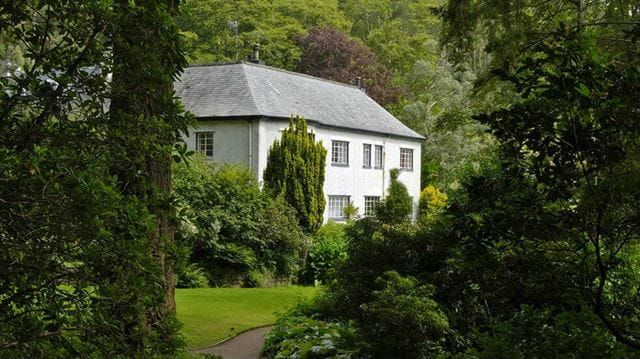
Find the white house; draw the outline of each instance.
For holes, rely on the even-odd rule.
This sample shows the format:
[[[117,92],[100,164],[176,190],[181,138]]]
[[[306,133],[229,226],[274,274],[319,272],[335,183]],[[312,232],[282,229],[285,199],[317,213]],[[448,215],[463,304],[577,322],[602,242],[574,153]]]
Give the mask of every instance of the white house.
[[[288,126],[289,118],[293,115],[304,116],[315,134],[328,150],[324,191],[327,201],[324,219],[343,219],[343,208],[351,201],[359,210],[359,215],[370,215],[376,203],[387,194],[390,168],[399,168],[401,173],[399,178],[407,187],[416,207],[420,191],[420,165],[422,136],[407,127],[369,97],[358,87],[253,63],[237,63],[235,64],[196,66],[187,68],[175,87],[187,109],[197,117],[199,125],[184,138],[189,148],[202,152],[213,161],[247,166],[261,183],[267,161],[268,149],[280,135],[280,131]]]

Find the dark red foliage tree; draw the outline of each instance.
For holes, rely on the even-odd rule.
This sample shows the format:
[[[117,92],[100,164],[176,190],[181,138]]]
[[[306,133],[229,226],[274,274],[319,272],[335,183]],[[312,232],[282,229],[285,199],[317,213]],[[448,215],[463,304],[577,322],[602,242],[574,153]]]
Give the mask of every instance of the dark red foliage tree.
[[[379,104],[384,105],[395,102],[402,93],[400,88],[392,84],[392,74],[390,70],[380,63],[371,49],[357,39],[352,39],[346,34],[334,28],[328,27],[312,28],[308,34],[299,36],[297,41],[303,52],[297,71],[319,77],[336,81],[353,84],[360,76],[369,95]]]

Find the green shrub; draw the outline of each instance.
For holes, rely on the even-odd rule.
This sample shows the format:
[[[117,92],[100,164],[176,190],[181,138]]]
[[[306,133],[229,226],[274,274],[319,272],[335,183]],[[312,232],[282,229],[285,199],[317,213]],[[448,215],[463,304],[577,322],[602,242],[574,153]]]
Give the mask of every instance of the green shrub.
[[[205,288],[209,286],[209,281],[206,275],[202,269],[195,264],[189,264],[183,268],[180,272],[176,273],[176,288]]]
[[[557,312],[547,309],[536,309],[525,305],[510,318],[501,322],[492,323],[489,330],[475,334],[478,345],[474,348],[470,349],[456,357],[461,359],[468,358],[488,359],[535,358],[564,358],[569,359],[592,358],[637,358],[637,353],[615,341],[603,326],[593,324],[599,321],[590,310],[586,308],[577,311]]]
[[[265,249],[264,264],[273,274],[276,279],[292,279],[299,270],[301,259],[306,254],[307,248],[307,237],[301,229],[298,223],[295,210],[289,206],[282,196],[268,200],[268,203],[264,209],[260,230],[261,241],[265,243]]]
[[[196,263],[205,271],[211,284],[217,286],[233,285],[254,286],[264,282],[255,280],[257,271],[270,277],[291,278],[297,271],[300,254],[303,250],[304,236],[300,229],[292,209],[281,199],[272,200],[260,191],[258,184],[251,172],[243,168],[224,165],[215,165],[207,163],[201,155],[197,155],[188,163],[175,164],[173,178],[175,193],[182,208],[180,212],[184,224],[180,226],[177,237],[182,262]]]
[[[412,205],[412,200],[405,185],[398,180],[399,174],[399,170],[394,168],[390,170],[390,183],[387,197],[379,202],[376,208],[376,218],[382,222],[390,225],[406,222],[411,219]]]
[[[441,213],[447,202],[448,196],[433,185],[428,185],[421,191],[418,206],[418,223],[425,225],[432,224],[436,219],[439,213]]]
[[[359,210],[359,208],[354,206],[353,202],[349,202],[348,204],[343,210],[344,217],[346,218],[347,222],[357,218]]]
[[[390,358],[394,357],[409,359],[434,358],[443,351],[441,346],[448,324],[446,316],[438,307],[437,303],[432,298],[434,287],[421,285],[413,277],[404,277],[391,270],[376,281],[376,286],[380,289],[373,291],[373,301],[365,303],[361,306],[363,313],[358,321],[358,327],[367,342],[370,343],[373,356],[377,358]]]
[[[345,225],[330,221],[319,229],[315,236],[308,255],[306,272],[307,272],[306,278],[312,281],[327,282],[331,277],[332,271],[346,258],[347,242],[345,230]]]
[[[244,284],[246,287],[253,288],[261,287],[265,281],[265,277],[263,273],[259,271],[255,270],[249,270],[244,281]]]
[[[359,318],[362,313],[360,306],[373,300],[373,292],[376,287],[376,280],[387,271],[394,270],[404,275],[414,275],[418,262],[426,261],[428,254],[428,242],[415,240],[415,228],[409,224],[390,226],[385,226],[370,218],[363,218],[345,227],[347,250],[346,259],[335,272],[334,281],[328,282],[330,295],[322,299],[328,302],[322,307],[328,311],[326,315],[347,320]]]

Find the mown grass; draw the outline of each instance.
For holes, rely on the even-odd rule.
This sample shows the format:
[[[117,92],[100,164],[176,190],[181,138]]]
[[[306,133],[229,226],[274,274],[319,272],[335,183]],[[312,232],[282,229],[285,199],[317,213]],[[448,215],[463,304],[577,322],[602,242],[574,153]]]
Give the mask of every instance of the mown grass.
[[[289,286],[274,288],[216,288],[176,289],[177,314],[178,318],[183,324],[182,332],[186,338],[188,347],[192,349],[201,348],[209,346],[245,330],[274,323],[276,312],[280,312],[301,300],[311,298],[318,288],[310,287]]]

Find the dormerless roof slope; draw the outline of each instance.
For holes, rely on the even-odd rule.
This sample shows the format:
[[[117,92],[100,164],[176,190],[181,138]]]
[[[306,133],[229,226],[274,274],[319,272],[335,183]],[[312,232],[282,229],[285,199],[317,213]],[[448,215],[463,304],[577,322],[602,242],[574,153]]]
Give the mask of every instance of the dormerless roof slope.
[[[362,131],[367,131],[421,140],[423,137],[403,124],[357,87],[262,65],[250,63],[197,66],[186,68],[179,81],[175,82],[175,90],[187,109],[198,118],[216,118],[261,116],[277,118],[288,118],[293,115],[301,115],[310,121],[322,125]]]

